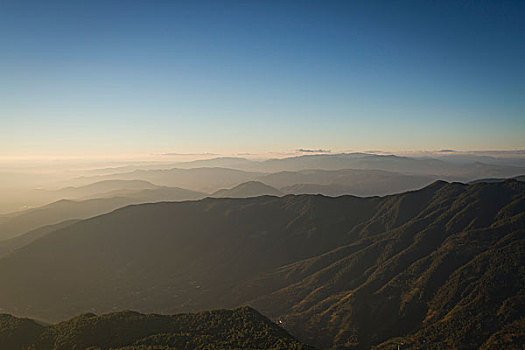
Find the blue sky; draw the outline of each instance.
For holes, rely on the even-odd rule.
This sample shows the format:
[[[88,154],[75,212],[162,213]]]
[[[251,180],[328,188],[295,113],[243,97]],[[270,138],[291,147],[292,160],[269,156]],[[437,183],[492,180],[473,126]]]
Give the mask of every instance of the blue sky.
[[[378,149],[387,151],[452,149],[456,150],[525,149],[525,3],[521,1],[381,1],[46,1],[1,0],[0,11],[0,156],[64,156],[211,152],[216,154],[282,152],[299,148],[322,148],[336,151]]]

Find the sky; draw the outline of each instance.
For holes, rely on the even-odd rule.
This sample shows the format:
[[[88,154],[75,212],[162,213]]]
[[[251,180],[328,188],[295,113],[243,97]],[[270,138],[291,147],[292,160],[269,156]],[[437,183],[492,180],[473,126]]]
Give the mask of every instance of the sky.
[[[44,1],[0,0],[0,158],[49,157],[130,157],[140,155],[184,154],[277,154],[299,149],[408,151],[449,149],[458,150],[524,150],[525,142],[525,1],[498,1],[232,1],[110,1]]]

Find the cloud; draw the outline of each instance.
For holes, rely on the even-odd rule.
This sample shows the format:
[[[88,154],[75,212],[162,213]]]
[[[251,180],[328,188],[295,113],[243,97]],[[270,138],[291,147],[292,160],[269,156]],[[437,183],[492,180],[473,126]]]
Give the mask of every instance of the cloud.
[[[455,150],[447,149],[442,149],[444,150],[439,150],[438,153],[453,153],[457,152]]]
[[[308,153],[331,153],[331,150],[317,149],[305,149],[301,148],[296,150],[297,152]]]

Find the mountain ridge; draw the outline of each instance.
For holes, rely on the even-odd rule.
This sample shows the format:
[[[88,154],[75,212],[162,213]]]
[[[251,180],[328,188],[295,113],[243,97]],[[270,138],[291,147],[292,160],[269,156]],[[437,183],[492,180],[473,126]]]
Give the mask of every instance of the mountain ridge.
[[[219,198],[240,198],[255,197],[265,195],[281,196],[283,193],[277,189],[262,182],[258,181],[249,181],[228,189],[222,189],[217,191],[210,195],[210,197]]]
[[[165,315],[151,314],[143,314],[131,311],[123,311],[100,315],[89,313],[79,315],[67,321],[45,326],[29,319],[20,319],[7,314],[0,314],[0,343],[5,350],[21,350],[34,348],[41,350],[64,349],[163,349],[168,350],[182,349],[288,349],[293,350],[314,349],[299,342],[284,330],[253,309],[247,306],[231,310],[216,310],[190,314]]]
[[[513,180],[498,183],[482,183],[471,185],[438,181],[419,190],[382,197],[345,196],[334,198],[317,195],[266,196],[244,199],[207,198],[198,201],[133,205],[56,230],[0,259],[0,283],[6,287],[0,290],[0,307],[12,313],[57,320],[83,312],[106,312],[114,307],[166,313],[184,312],[249,304],[273,319],[280,319],[286,329],[306,343],[323,348],[366,349],[401,336],[415,348],[426,342],[443,347],[480,347],[493,336],[497,339],[518,320],[523,305],[525,253],[525,183]],[[461,310],[470,316],[471,327],[467,327],[461,314],[452,310]],[[25,287],[28,283],[39,286],[38,293]],[[56,271],[51,282],[45,271]],[[502,288],[508,292],[504,295],[493,294]],[[506,276],[499,281],[492,276]]]
[[[139,190],[126,190],[120,191],[113,196],[108,198],[100,197],[82,200],[62,199],[40,207],[26,210],[5,220],[0,223],[0,241],[14,238],[28,232],[43,226],[57,224],[63,221],[78,219],[84,219],[109,212],[127,205],[150,202],[169,201],[192,200],[204,198],[206,194],[176,187],[154,186],[156,187]]]

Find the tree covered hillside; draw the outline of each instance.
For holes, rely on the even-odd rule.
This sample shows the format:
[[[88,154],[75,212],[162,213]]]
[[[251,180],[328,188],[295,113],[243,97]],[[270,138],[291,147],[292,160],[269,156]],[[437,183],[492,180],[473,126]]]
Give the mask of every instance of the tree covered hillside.
[[[0,342],[3,350],[24,350],[28,349],[49,350],[97,349],[142,350],[160,349],[164,350],[231,349],[283,349],[298,350],[311,348],[302,344],[277,325],[249,307],[243,307],[238,309],[201,312],[196,314],[181,314],[172,316],[152,314],[142,314],[130,311],[117,312],[98,316],[94,314],[84,314],[64,322],[44,327],[31,319],[21,319],[5,314],[0,316]]]
[[[472,184],[437,182],[420,190],[390,196],[363,198],[348,196],[333,198],[316,195],[230,199],[209,198],[191,202],[144,204],[127,207],[49,232],[0,258],[0,306],[6,312],[51,321],[60,321],[85,312],[103,313],[121,309],[133,309],[141,312],[174,313],[251,305],[281,324],[301,341],[320,348],[368,349],[372,346],[387,348],[400,337],[405,346],[471,349],[519,339],[525,305],[525,183],[509,179],[505,182]]]

